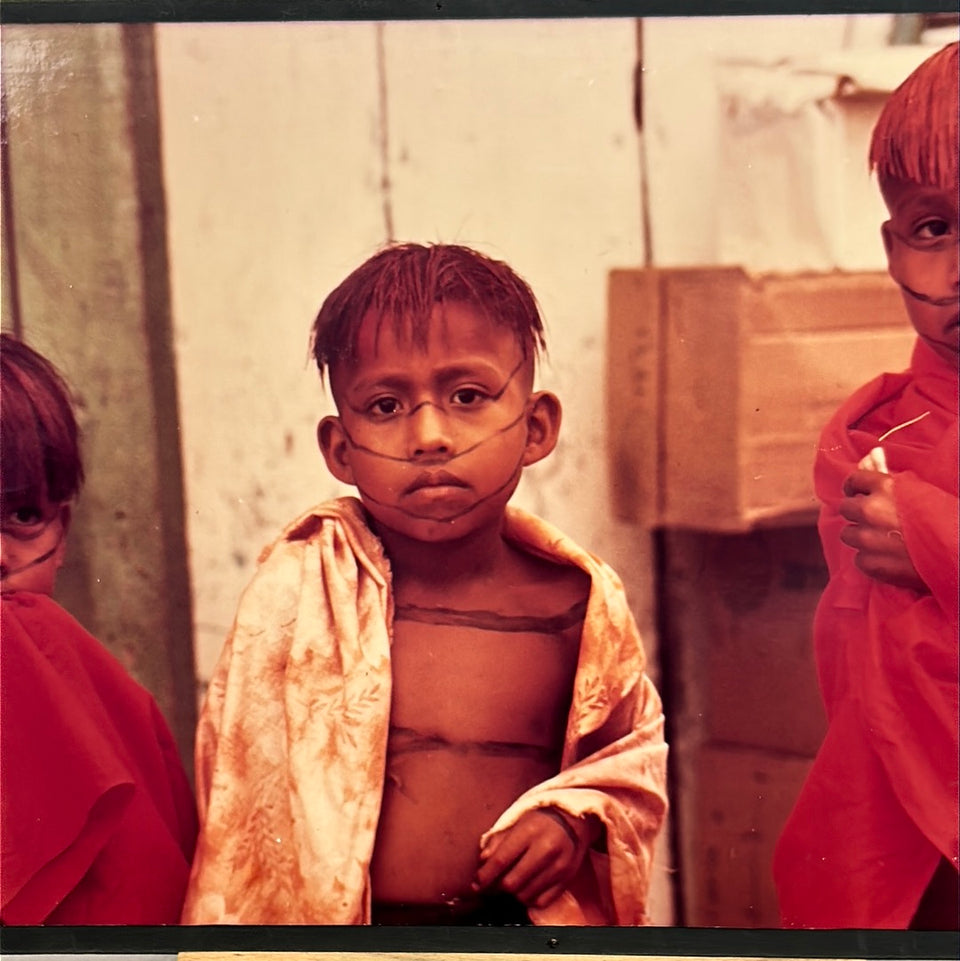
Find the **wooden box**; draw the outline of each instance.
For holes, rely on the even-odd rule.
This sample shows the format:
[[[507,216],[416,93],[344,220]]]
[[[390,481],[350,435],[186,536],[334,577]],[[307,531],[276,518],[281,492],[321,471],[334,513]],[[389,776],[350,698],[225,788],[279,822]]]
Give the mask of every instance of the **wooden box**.
[[[819,434],[831,414],[857,387],[881,372],[907,368],[914,335],[902,306],[899,291],[885,273],[839,273],[795,275],[750,275],[737,266],[704,268],[619,269],[610,273],[608,293],[608,439],[615,515],[622,520],[660,526],[734,532],[760,525],[806,523],[815,517],[817,506],[812,489],[811,470]]]
[[[781,922],[771,868],[775,846],[812,763],[809,759],[725,745],[705,747],[679,774],[690,805],[675,811],[679,834],[678,854],[682,871],[680,916],[683,927],[777,928]]]
[[[659,621],[663,695],[670,747],[669,782],[676,839],[678,914],[683,924],[692,926],[775,927],[780,923],[772,871],[773,850],[826,730],[826,719],[818,687],[812,647],[812,626],[815,608],[828,577],[815,527],[773,527],[732,534],[668,529],[657,532],[662,568]]]

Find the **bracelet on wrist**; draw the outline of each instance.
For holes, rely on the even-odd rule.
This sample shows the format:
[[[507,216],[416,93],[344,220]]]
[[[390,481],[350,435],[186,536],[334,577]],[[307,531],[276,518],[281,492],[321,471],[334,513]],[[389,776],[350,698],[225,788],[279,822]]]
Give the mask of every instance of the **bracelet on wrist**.
[[[542,813],[548,815],[560,824],[574,845],[575,850],[579,850],[584,841],[571,824],[570,818],[557,807],[547,806],[536,809]]]

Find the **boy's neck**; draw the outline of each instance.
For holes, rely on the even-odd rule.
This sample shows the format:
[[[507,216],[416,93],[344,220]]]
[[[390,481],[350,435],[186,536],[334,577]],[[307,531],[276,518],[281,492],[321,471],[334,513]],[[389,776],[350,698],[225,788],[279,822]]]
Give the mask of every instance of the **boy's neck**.
[[[502,538],[502,523],[483,527],[458,540],[433,542],[417,540],[377,524],[374,528],[390,560],[395,587],[401,585],[440,591],[446,591],[465,584],[493,579],[508,556],[509,549]]]

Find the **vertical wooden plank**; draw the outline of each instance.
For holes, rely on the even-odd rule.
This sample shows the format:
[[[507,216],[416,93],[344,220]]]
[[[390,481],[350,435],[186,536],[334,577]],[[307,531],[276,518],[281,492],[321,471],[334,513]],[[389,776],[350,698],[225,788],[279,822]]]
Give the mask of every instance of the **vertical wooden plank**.
[[[608,279],[607,371],[606,410],[611,489],[614,515],[621,520],[636,522],[650,528],[657,523],[661,509],[660,460],[660,428],[662,420],[662,390],[660,370],[661,277],[655,270],[612,270]]]
[[[826,729],[810,637],[814,612],[827,577],[816,530],[811,526],[778,528],[734,534],[665,529],[660,538],[662,569],[660,607],[662,644],[669,657],[663,688],[671,742],[670,777],[677,834],[682,923],[695,926],[776,927],[779,923],[771,866],[774,846]]]
[[[191,602],[186,562],[175,370],[173,360],[152,26],[96,24],[4,27],[3,76],[7,110],[12,246],[24,337],[62,369],[76,391],[88,479],[76,512],[57,597],[154,695],[171,724],[184,757],[190,760],[196,709],[191,632]]]
[[[662,524],[705,529],[725,529],[739,521],[737,474],[737,412],[740,389],[742,304],[745,275],[739,268],[718,268],[669,271],[665,306],[666,318],[662,333],[666,372],[662,389],[664,400],[664,504],[661,520]]]

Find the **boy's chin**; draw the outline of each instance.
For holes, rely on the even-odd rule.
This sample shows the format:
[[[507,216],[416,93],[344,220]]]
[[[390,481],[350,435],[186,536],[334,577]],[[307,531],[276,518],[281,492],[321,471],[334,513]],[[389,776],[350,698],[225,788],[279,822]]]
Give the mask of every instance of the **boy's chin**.
[[[393,535],[425,544],[438,544],[460,540],[484,527],[499,525],[505,505],[477,504],[474,508],[460,512],[453,516],[446,515],[439,509],[434,516],[408,513],[402,510],[368,502],[361,497],[368,514],[372,517],[375,532],[380,535]]]

